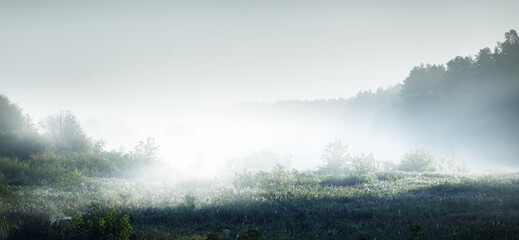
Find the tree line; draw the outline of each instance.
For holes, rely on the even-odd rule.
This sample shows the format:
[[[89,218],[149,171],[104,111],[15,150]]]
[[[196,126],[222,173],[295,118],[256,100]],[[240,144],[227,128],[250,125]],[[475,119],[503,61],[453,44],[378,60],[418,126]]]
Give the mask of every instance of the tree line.
[[[141,142],[130,151],[114,150],[104,150],[105,142],[87,137],[75,115],[70,111],[64,111],[48,116],[39,123],[40,132],[28,115],[24,114],[21,108],[14,104],[5,96],[0,95],[0,183],[12,185],[30,185],[53,184],[60,186],[67,186],[78,182],[84,177],[126,177],[131,175],[133,171],[157,162],[157,147],[152,138],[145,142]]]
[[[413,145],[422,145],[440,152],[449,152],[453,150],[464,149],[477,155],[482,159],[496,158],[507,164],[515,164],[519,150],[516,146],[519,141],[519,78],[519,38],[515,29],[504,33],[504,41],[500,42],[492,49],[487,47],[480,50],[472,56],[458,56],[443,64],[422,64],[412,68],[403,83],[371,91],[362,91],[350,98],[311,100],[302,101],[296,100],[281,101],[273,104],[249,104],[248,106],[273,114],[282,115],[292,115],[304,120],[307,116],[340,119],[345,129],[361,126],[378,131],[389,129],[396,129],[395,139],[404,138]],[[348,142],[356,139],[347,139]]]
[[[413,68],[403,83],[398,99],[394,104],[394,112],[401,129],[419,141],[452,146],[461,145],[474,149],[483,148],[494,153],[503,153],[500,157],[517,156],[516,144],[519,140],[519,79],[519,38],[515,29],[505,33],[505,40],[498,43],[494,49],[486,48],[481,49],[475,56],[457,56],[444,65],[421,65]],[[496,152],[493,148],[500,148]]]

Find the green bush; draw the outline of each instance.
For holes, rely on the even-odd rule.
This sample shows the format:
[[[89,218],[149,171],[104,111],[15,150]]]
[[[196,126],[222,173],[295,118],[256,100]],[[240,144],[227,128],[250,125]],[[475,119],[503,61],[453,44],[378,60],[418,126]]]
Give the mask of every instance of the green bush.
[[[75,115],[70,111],[62,111],[58,113],[48,116],[40,122],[40,126],[44,133],[43,136],[45,136],[54,151],[61,152],[80,152],[92,149],[92,145],[91,140],[87,137]]]
[[[467,172],[468,170],[466,165],[464,161],[460,165],[457,160],[456,153],[452,152],[441,158],[439,163],[438,164],[438,170],[444,172]]]
[[[36,131],[29,117],[23,113],[22,109],[10,102],[8,98],[0,94],[0,157],[17,157],[21,159],[27,159],[31,154],[35,154],[43,151],[45,147],[44,143]]]
[[[271,172],[259,171],[255,173],[249,171],[245,171],[242,173],[236,173],[233,181],[235,188],[239,189],[248,188],[259,188],[264,190],[275,191],[282,191],[288,187],[288,186],[295,185],[297,180],[296,176],[300,175],[297,171],[293,170],[293,171],[286,170],[282,165],[277,165]],[[302,178],[299,180],[303,180]]]
[[[56,186],[60,188],[69,189],[73,186],[80,184],[84,180],[84,176],[76,169],[73,170],[75,171],[66,171],[65,174],[61,175]]]
[[[37,133],[30,130],[23,129],[19,130],[4,131],[0,130],[0,156],[7,157],[17,157],[21,159],[26,159],[30,157],[30,155],[40,153],[44,151],[45,147],[45,142]]]
[[[217,233],[211,232],[213,233],[208,233],[206,237],[206,240],[220,240],[220,235]]]
[[[398,170],[404,171],[427,172],[432,172],[436,170],[435,163],[433,156],[422,147],[418,147],[404,155],[400,163],[397,167]]]
[[[376,173],[376,176],[379,181],[386,181],[395,182],[405,178],[405,177],[404,173],[400,172],[378,172],[380,173]]]
[[[351,169],[353,173],[358,174],[362,174],[375,172],[377,169],[377,161],[374,157],[373,154],[366,155],[362,154],[362,155],[352,158]]]
[[[337,140],[326,145],[323,151],[321,158],[324,163],[319,167],[319,171],[324,174],[334,175],[343,173],[348,168],[348,164],[350,164],[351,158],[350,154],[347,151],[348,147],[347,145],[343,145],[341,141]]]
[[[30,181],[27,182],[27,184],[32,185],[39,185],[56,184],[62,176],[66,171],[62,166],[55,164],[38,165],[34,165],[30,164],[30,172],[29,170]]]
[[[133,230],[130,224],[130,219],[128,215],[120,216],[114,208],[103,212],[99,204],[92,204],[86,215],[76,215],[74,219],[70,220],[51,221],[39,219],[27,220],[18,228],[9,235],[8,239],[53,239],[88,240],[92,239],[105,240],[129,240]]]
[[[3,157],[5,158],[0,158],[0,172],[3,176],[5,183],[9,185],[22,185],[26,184],[29,180],[29,165],[26,163],[20,161],[16,158],[9,158]]]
[[[118,216],[116,209],[109,209],[105,214],[103,214],[99,204],[92,204],[87,214],[85,215],[76,215],[74,219],[74,223],[71,228],[72,238],[80,240],[83,239],[87,240],[90,239],[115,240],[129,240],[133,229],[130,223],[129,215]]]

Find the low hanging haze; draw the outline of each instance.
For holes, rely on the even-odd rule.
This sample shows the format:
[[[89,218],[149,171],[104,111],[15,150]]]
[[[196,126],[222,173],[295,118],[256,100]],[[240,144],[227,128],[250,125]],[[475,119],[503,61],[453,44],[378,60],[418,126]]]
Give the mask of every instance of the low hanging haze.
[[[35,120],[64,109],[72,110],[82,122],[87,134],[106,139],[113,146],[134,144],[148,136],[158,138],[163,129],[181,124],[200,112],[244,102],[272,102],[289,99],[324,99],[354,96],[360,90],[374,89],[401,83],[413,67],[422,63],[443,64],[457,55],[465,56],[474,54],[482,47],[493,47],[505,32],[517,26],[518,1],[415,1],[179,1],[49,1],[1,0],[0,5],[0,93],[7,96]],[[162,149],[167,149],[169,145],[158,142]]]

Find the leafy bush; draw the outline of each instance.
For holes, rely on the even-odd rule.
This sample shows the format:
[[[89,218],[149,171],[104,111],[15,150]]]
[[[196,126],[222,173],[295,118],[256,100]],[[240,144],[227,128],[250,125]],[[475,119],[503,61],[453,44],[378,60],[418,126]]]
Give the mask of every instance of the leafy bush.
[[[81,215],[76,215],[74,219],[74,223],[71,228],[71,234],[73,235],[73,239],[86,239],[84,240],[93,239],[120,240],[129,240],[131,234],[133,229],[129,222],[130,222],[129,215],[118,216],[116,209],[111,209],[103,215],[99,204],[92,204],[87,214],[83,216]]]
[[[3,177],[5,183],[11,185],[44,185],[49,184],[68,185],[77,183],[82,176],[89,177],[122,177],[133,176],[134,170],[160,163],[157,160],[157,146],[151,137],[144,142],[140,142],[133,150],[128,152],[118,151],[103,151],[103,141],[91,141],[83,131],[79,122],[73,113],[69,111],[63,111],[47,117],[40,123],[43,135],[37,132],[29,117],[25,115],[19,107],[11,103],[7,97],[0,95],[0,173]]]
[[[17,157],[22,159],[26,159],[30,157],[30,155],[40,153],[44,151],[45,147],[45,141],[36,133],[31,130],[24,129],[18,130],[4,131],[0,130],[0,156],[9,157]]]
[[[155,163],[157,160],[157,155],[158,147],[155,142],[153,138],[147,138],[146,142],[142,141],[139,142],[130,153],[130,157],[131,165],[135,167],[141,167],[148,166],[151,164]]]
[[[75,171],[68,171],[59,178],[58,182],[57,187],[61,188],[68,189],[73,186],[76,185],[80,184],[84,179],[84,176],[76,169],[73,170]]]
[[[246,170],[245,170],[241,173],[237,172],[234,174],[233,185],[236,189],[240,189],[251,188],[256,186],[260,184],[259,183],[256,179],[256,174],[250,171]]]
[[[438,165],[438,170],[444,172],[467,172],[468,170],[464,162],[460,165],[457,160],[455,151],[450,153],[441,159]]]
[[[362,174],[375,172],[377,169],[377,161],[374,157],[373,154],[366,155],[362,154],[362,155],[352,158],[351,169],[354,174]]]
[[[420,225],[413,225],[410,229],[410,234],[411,236],[407,239],[412,240],[421,240],[423,236],[423,227]]]
[[[48,116],[39,123],[44,132],[44,135],[52,145],[53,150],[60,152],[74,151],[77,152],[85,151],[92,148],[91,142],[83,131],[83,130],[76,116],[70,111],[63,111],[56,114]]]
[[[405,171],[428,172],[432,172],[436,170],[435,163],[434,159],[430,153],[426,151],[423,147],[418,147],[413,150],[405,154],[397,168],[398,170]]]
[[[27,158],[32,154],[38,153],[43,151],[45,147],[42,140],[37,133],[28,116],[24,114],[18,106],[10,102],[8,98],[0,94],[0,157],[17,157],[23,159]]]
[[[236,173],[233,181],[235,188],[239,189],[248,188],[259,188],[265,190],[278,190],[282,191],[291,185],[295,185],[298,180],[303,181],[303,178],[299,178],[293,177],[300,174],[295,170],[291,171],[287,170],[282,165],[277,165],[271,172],[259,171],[255,173],[249,171],[245,171],[242,173]]]
[[[319,167],[319,171],[325,174],[335,175],[344,172],[347,168],[351,160],[351,158],[347,151],[348,146],[342,144],[341,140],[336,140],[332,142],[325,146],[321,158],[325,163]]]
[[[54,239],[59,240],[63,239],[84,240],[96,239],[103,240],[129,240],[133,229],[130,223],[130,219],[128,215],[120,216],[114,208],[103,212],[99,204],[92,204],[86,215],[76,215],[73,220],[63,220],[51,222],[47,220],[38,219],[26,221],[17,229],[10,234],[8,239]]]
[[[48,161],[44,162],[36,162],[31,160],[29,161],[22,161],[16,158],[0,158],[0,172],[4,179],[4,182],[9,185],[30,185],[53,184],[58,182],[67,172],[61,163]]]
[[[87,152],[63,152],[59,153],[51,152],[47,152],[31,156],[30,165],[39,168],[47,169],[48,168],[59,169],[60,173],[64,174],[67,172],[78,170],[82,175],[93,177],[106,177],[110,176],[116,172],[117,166],[104,156],[103,152],[96,152],[91,151]],[[55,180],[59,180],[58,176]]]
[[[126,153],[118,151],[105,152],[101,150],[93,150],[78,152],[56,152],[48,151],[32,155],[26,159],[20,159],[16,157],[0,157],[0,172],[4,177],[5,183],[11,185],[38,185],[57,184],[61,187],[67,187],[79,183],[82,177],[119,177],[130,176],[136,170],[150,164],[157,163],[152,142],[147,143],[149,144],[139,145],[135,150],[130,153]]]
[[[394,182],[405,178],[405,176],[403,173],[393,172],[380,172],[376,174],[377,179],[380,181],[389,181]]]
[[[220,240],[220,235],[217,233],[211,232],[213,233],[208,233],[206,237],[206,240]]]
[[[22,185],[26,184],[29,180],[29,165],[26,163],[20,161],[16,158],[7,158],[3,157],[5,158],[0,158],[0,172],[2,175],[6,184],[11,185]]]

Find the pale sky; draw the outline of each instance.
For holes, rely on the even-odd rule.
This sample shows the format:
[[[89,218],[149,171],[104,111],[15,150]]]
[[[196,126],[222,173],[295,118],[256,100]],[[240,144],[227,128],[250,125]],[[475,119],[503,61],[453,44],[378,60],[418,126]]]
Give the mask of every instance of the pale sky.
[[[444,63],[455,56],[475,54],[482,47],[494,47],[497,41],[501,41],[505,32],[518,26],[517,17],[518,1],[282,1],[59,1],[1,0],[0,5],[0,91],[36,118],[61,109],[69,109],[82,117],[99,117],[119,114],[123,117],[156,113],[195,105],[226,104],[247,101],[272,101],[288,99],[306,99],[348,97],[363,89],[372,89],[402,82],[412,67],[421,63]]]
[[[230,1],[153,1],[82,1],[0,0],[0,94],[5,94],[36,121],[46,115],[67,109],[74,112],[94,137],[109,138],[115,144],[125,144],[125,140],[132,139],[131,143],[181,123],[184,117],[218,106],[251,101],[273,102],[279,100],[349,97],[362,90],[384,87],[402,82],[413,66],[423,63],[443,64],[457,55],[472,55],[484,47],[494,47],[497,41],[503,41],[505,31],[518,28],[517,13],[519,1],[483,1],[479,0],[455,1],[325,1],[242,0]]]

